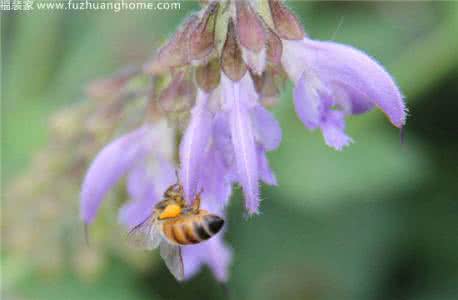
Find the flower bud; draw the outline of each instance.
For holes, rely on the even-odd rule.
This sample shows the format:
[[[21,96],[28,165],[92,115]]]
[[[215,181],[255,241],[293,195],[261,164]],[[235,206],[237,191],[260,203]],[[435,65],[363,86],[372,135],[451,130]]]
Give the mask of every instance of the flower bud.
[[[276,33],[269,29],[267,29],[267,60],[271,63],[275,65],[279,65],[281,63],[281,59],[283,48],[283,46],[281,40]]]
[[[166,114],[171,113],[176,113],[182,110],[190,110],[193,104],[192,100],[194,96],[193,91],[193,86],[192,82],[188,79],[189,75],[184,72],[180,72],[175,74],[170,83],[163,89],[158,98],[158,102],[161,110]]]
[[[217,57],[206,64],[201,66],[197,67],[195,75],[197,85],[206,92],[210,92],[216,88],[219,84],[220,80],[220,66]]]
[[[199,23],[195,26],[194,30],[190,33],[190,58],[193,60],[201,60],[206,58],[213,50],[215,46],[215,28],[218,11],[219,3],[215,2],[210,4],[206,10]]]
[[[246,48],[254,52],[259,52],[264,49],[266,40],[266,38],[263,24],[258,16],[253,10],[248,2],[242,1],[237,1],[236,4],[237,18],[236,29],[239,42],[241,46]]]
[[[124,87],[127,82],[139,73],[140,69],[135,66],[128,66],[118,72],[112,76],[107,78],[103,78],[95,80],[89,83],[88,87],[86,89],[86,94],[91,98],[109,98],[117,95],[120,90]]]
[[[182,66],[189,63],[189,49],[188,45],[191,31],[195,28],[196,24],[199,20],[197,16],[192,16],[161,49],[156,54],[151,61],[145,64],[144,68],[144,72],[155,75],[165,72],[170,68]]]
[[[262,98],[266,97],[269,98],[274,97],[278,97],[279,95],[279,90],[277,86],[277,84],[274,77],[275,77],[274,71],[270,68],[268,68],[263,74],[259,75],[251,74],[252,77],[255,85],[255,88],[257,92],[261,97]]]
[[[221,65],[224,72],[231,80],[235,81],[239,81],[245,74],[247,70],[242,57],[242,52],[237,42],[235,34],[234,25],[232,20],[233,19],[229,20],[228,29],[226,40],[223,49],[221,59]]]
[[[305,36],[303,29],[299,21],[295,15],[279,0],[269,0],[270,9],[275,29],[280,38],[288,40],[302,40]]]

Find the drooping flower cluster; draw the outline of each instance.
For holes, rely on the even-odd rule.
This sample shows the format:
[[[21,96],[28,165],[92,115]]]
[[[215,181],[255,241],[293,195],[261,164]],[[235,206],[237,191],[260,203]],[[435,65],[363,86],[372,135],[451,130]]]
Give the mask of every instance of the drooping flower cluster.
[[[215,0],[204,4],[200,12],[191,16],[176,33],[143,68],[145,72],[157,78],[164,76],[170,77],[156,99],[157,106],[175,112],[185,129],[178,150],[179,161],[177,165],[186,200],[190,202],[199,191],[203,191],[202,198],[204,208],[224,215],[224,208],[229,199],[233,184],[242,186],[247,212],[253,214],[259,211],[259,181],[276,186],[277,181],[269,165],[266,153],[279,147],[282,135],[280,127],[273,114],[266,109],[277,101],[280,83],[287,77],[294,83],[294,103],[297,114],[307,128],[321,130],[326,144],[337,150],[341,150],[353,141],[345,132],[345,117],[366,112],[375,107],[379,107],[396,127],[401,128],[405,123],[406,113],[402,96],[389,74],[374,60],[359,50],[333,42],[314,41],[305,35],[302,25],[280,0],[257,1]],[[127,188],[131,201],[120,210],[120,221],[130,228],[138,224],[149,214],[165,188],[173,182],[173,132],[167,129],[163,120],[156,120],[114,141],[99,154],[90,168],[83,184],[81,205],[83,221],[91,223],[105,194],[123,175],[128,175]],[[220,234],[204,244],[184,247],[185,272],[189,278],[202,262],[210,265],[216,277],[222,281],[227,280],[227,269],[230,259],[230,251],[225,247]],[[189,120],[184,117],[189,109],[191,113]],[[161,146],[169,149],[163,153]]]
[[[367,112],[375,106],[383,110],[395,126],[401,128],[405,122],[405,107],[400,92],[388,73],[375,61],[360,51],[338,43],[315,41],[307,37],[299,21],[281,1],[229,1],[210,1],[199,14],[190,17],[175,35],[145,67],[145,71],[155,74],[171,70],[182,69],[194,73],[197,95],[190,122],[185,132],[180,148],[181,178],[183,182],[187,199],[191,199],[200,188],[207,190],[205,172],[216,173],[221,185],[241,184],[245,197],[248,213],[258,213],[259,201],[259,180],[269,184],[276,184],[275,177],[269,167],[265,153],[277,148],[281,139],[281,130],[273,115],[264,107],[278,95],[278,83],[285,74],[294,84],[294,103],[297,114],[307,128],[321,130],[327,145],[340,151],[353,141],[345,132],[345,116]],[[225,194],[214,195],[221,202],[226,202]],[[225,190],[221,188],[214,193]]]

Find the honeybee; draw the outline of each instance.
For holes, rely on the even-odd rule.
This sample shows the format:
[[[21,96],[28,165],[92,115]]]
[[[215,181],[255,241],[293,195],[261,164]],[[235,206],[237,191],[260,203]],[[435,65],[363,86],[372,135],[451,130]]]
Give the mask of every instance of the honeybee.
[[[225,221],[220,217],[200,208],[201,196],[197,194],[191,206],[187,205],[184,199],[182,185],[178,183],[169,187],[164,194],[164,199],[155,205],[153,212],[147,219],[132,229],[129,233],[129,241],[135,246],[150,250],[159,247],[161,256],[165,262],[168,268],[178,281],[184,280],[184,270],[180,246],[199,243],[209,239],[221,230]]]

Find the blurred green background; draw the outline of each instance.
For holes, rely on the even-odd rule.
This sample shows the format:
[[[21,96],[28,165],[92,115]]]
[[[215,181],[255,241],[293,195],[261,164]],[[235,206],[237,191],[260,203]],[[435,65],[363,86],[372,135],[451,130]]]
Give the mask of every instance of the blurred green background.
[[[405,145],[400,146],[398,133],[378,110],[348,120],[348,133],[356,142],[340,153],[326,147],[319,132],[307,132],[294,114],[291,102],[291,86],[286,86],[280,104],[274,110],[282,125],[284,136],[281,148],[268,156],[279,180],[279,187],[263,187],[262,215],[246,220],[243,215],[240,192],[236,192],[230,204],[227,240],[235,252],[228,289],[230,299],[319,299],[383,300],[392,299],[443,300],[458,299],[458,120],[458,2],[315,2],[289,1],[290,6],[300,17],[309,35],[317,39],[330,39],[356,46],[381,61],[394,76],[405,94],[410,113],[407,123]],[[55,111],[81,99],[85,85],[93,79],[111,73],[127,64],[143,62],[198,4],[184,0],[180,11],[130,11],[126,12],[66,11],[1,12],[2,83],[2,184],[3,188],[26,168],[33,154],[47,142],[48,117]],[[2,296],[8,299],[224,299],[227,295],[206,269],[188,283],[177,284],[161,264],[140,272],[114,254],[98,276],[89,280],[77,276],[69,267],[54,276],[43,276],[25,261],[10,259],[11,254],[2,246]],[[2,214],[17,214],[18,219],[24,218],[20,212],[2,210]],[[70,213],[76,218],[79,212]]]

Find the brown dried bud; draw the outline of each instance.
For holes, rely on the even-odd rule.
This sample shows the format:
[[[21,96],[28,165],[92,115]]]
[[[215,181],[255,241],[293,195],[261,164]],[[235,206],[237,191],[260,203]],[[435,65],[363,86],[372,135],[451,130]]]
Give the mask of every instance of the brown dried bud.
[[[251,75],[253,79],[257,93],[262,97],[275,97],[279,95],[279,90],[275,81],[274,74],[274,73],[268,70],[262,74],[258,76],[259,75],[251,74]]]
[[[221,66],[224,72],[231,80],[235,81],[239,81],[246,73],[247,69],[244,63],[241,50],[237,42],[235,34],[234,25],[232,19],[228,22],[228,30],[226,40],[223,49],[221,57]]]
[[[214,48],[215,44],[215,30],[217,15],[218,13],[219,3],[215,2],[209,5],[201,19],[192,32],[190,36],[190,58],[193,60],[202,60],[210,54]]]
[[[193,16],[188,20],[187,20],[180,30],[178,30],[174,36],[158,51],[151,61],[144,65],[144,72],[149,73],[154,75],[162,73],[173,67],[179,67],[189,63],[189,56],[188,51],[189,37],[191,32],[194,28],[198,20],[198,16]]]
[[[191,100],[193,97],[194,90],[192,81],[190,80],[185,72],[180,72],[173,76],[172,80],[160,94],[158,99],[159,109],[166,113],[175,113],[183,109],[185,106],[188,111],[192,105]]]
[[[275,64],[279,64],[281,63],[281,59],[283,48],[283,46],[280,38],[271,29],[267,29],[267,60],[272,63]]]
[[[195,87],[189,72],[179,72],[174,76],[172,80],[162,92],[156,102],[151,100],[150,107],[150,114],[149,116],[153,121],[156,116],[160,117],[164,117],[177,128],[184,129],[188,123],[191,109],[194,105],[195,97]]]
[[[211,60],[211,61],[204,65],[197,67],[195,75],[196,81],[198,86],[206,92],[210,92],[216,88],[219,84],[220,80],[220,68],[219,59],[215,58]]]
[[[236,27],[239,43],[244,47],[252,51],[257,52],[261,51],[265,46],[266,38],[264,28],[260,18],[258,16],[254,11],[248,2],[242,1],[236,1],[237,20]]]
[[[276,32],[277,32],[280,38],[288,40],[300,40],[304,38],[305,34],[302,26],[296,16],[283,4],[281,0],[269,0],[269,3],[272,17]]]
[[[136,76],[141,69],[135,66],[130,66],[123,69],[116,73],[112,76],[107,78],[103,78],[95,80],[89,83],[88,87],[86,89],[86,94],[91,98],[108,98],[116,96],[119,92],[132,77]]]

